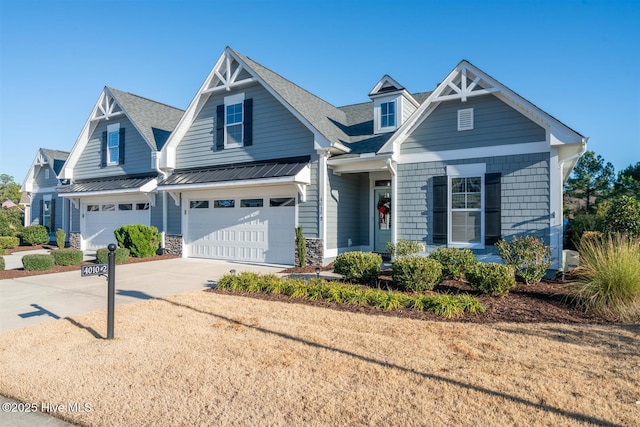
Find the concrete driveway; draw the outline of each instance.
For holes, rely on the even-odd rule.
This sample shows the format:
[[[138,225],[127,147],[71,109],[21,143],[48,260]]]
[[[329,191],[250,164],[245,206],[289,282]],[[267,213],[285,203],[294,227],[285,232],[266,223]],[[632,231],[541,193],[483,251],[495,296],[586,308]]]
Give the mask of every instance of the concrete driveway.
[[[32,276],[16,279],[0,280],[0,332],[19,328],[47,321],[107,308],[107,281],[105,277],[95,276],[81,277],[79,266],[78,271]],[[210,287],[210,280],[215,281],[234,268],[238,272],[250,271],[260,273],[277,273],[288,266],[278,265],[258,265],[211,260],[179,258],[167,260],[146,262],[116,266],[115,286],[116,290],[116,305]]]

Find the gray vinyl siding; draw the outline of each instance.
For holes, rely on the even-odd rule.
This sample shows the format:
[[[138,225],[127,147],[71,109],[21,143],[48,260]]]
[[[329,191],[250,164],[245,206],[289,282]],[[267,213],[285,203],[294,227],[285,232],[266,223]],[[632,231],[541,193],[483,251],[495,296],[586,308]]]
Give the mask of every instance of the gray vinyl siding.
[[[176,205],[174,199],[169,195],[167,195],[167,233],[171,235],[182,235],[181,222],[181,204]]]
[[[260,85],[247,86],[243,91],[224,92],[211,97],[204,106],[179,144],[176,151],[176,165],[178,169],[211,166],[226,164],[309,155],[314,152],[313,139],[313,134],[278,101]],[[245,92],[245,99],[253,99],[253,145],[245,147],[216,150],[216,110],[217,106],[224,103],[224,96]]]
[[[75,207],[71,203],[71,219],[70,232],[75,232],[79,233],[80,231],[80,209]]]
[[[161,194],[157,193],[155,196],[155,206],[150,206],[150,225],[156,227],[160,233],[163,231],[163,203]]]
[[[405,122],[416,109],[412,103],[406,99],[402,98],[403,105],[402,112],[402,119],[400,123],[398,123],[398,127],[399,126]]]
[[[34,181],[34,191],[37,191],[39,189],[51,189],[58,185],[58,180],[55,173],[52,168],[49,167],[49,165],[45,165],[42,167],[35,167],[36,175]],[[49,170],[49,179],[45,178],[45,170]]]
[[[546,137],[545,129],[541,127],[493,95],[487,95],[470,98],[464,103],[458,100],[446,101],[438,106],[401,145],[401,154],[412,154],[427,151],[436,151],[473,148],[500,145],[545,141]],[[465,131],[457,131],[457,110],[474,108],[474,129]]]
[[[369,194],[369,187],[368,174],[353,174],[335,175],[329,171],[328,175],[327,216],[327,249],[348,248],[350,238],[352,246],[368,245],[368,223],[369,212],[368,208]]]
[[[486,163],[486,173],[501,172],[501,229],[502,237],[507,239],[529,235],[537,236],[550,245],[549,223],[550,207],[549,153],[536,153],[519,155],[432,162],[398,165],[398,239],[416,240],[425,243],[428,248],[433,248],[432,231],[433,177],[446,175],[446,165]],[[494,247],[486,247],[484,253],[495,253]]]
[[[132,124],[126,117],[121,117],[119,120],[101,121],[94,131],[80,156],[78,161],[74,168],[74,179],[83,179],[130,174],[148,173],[154,171],[151,166],[151,149],[146,142]],[[107,125],[115,124],[120,122],[120,126],[125,128],[125,160],[124,164],[101,167],[101,155],[102,133],[107,130]]]
[[[298,226],[303,226],[303,235],[308,238],[319,238],[319,188],[318,184],[319,180],[319,162],[317,154],[314,153],[311,157],[311,169],[310,173],[311,177],[311,184],[307,186],[306,193],[306,202],[301,202],[298,207]]]

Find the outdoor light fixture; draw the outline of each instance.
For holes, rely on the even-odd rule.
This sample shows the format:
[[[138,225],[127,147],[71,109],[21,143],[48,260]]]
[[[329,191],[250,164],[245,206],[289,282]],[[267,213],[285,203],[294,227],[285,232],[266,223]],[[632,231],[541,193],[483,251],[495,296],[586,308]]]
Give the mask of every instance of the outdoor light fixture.
[[[235,269],[231,269],[230,272],[231,275],[236,275],[236,271]]]
[[[320,268],[318,267],[315,268],[316,277],[319,278],[320,272]]]

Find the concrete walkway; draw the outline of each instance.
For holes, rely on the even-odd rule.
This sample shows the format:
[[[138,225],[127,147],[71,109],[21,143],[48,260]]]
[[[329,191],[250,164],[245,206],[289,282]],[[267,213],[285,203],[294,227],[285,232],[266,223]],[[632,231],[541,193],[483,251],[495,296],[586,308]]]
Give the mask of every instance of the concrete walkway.
[[[77,271],[31,276],[16,279],[0,280],[0,332],[106,308],[107,304],[107,278],[100,276],[81,277],[79,266]],[[261,273],[276,273],[287,267],[282,265],[263,265],[188,258],[168,259],[116,266],[115,286],[116,290],[116,305],[139,301],[199,289],[205,289],[211,285],[210,281],[215,281],[234,268],[237,272],[250,271]]]

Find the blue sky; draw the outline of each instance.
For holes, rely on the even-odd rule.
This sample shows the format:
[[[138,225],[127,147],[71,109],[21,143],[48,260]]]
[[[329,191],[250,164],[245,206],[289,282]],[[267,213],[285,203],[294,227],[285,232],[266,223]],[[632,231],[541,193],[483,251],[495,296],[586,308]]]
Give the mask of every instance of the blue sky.
[[[640,1],[402,1],[273,1],[71,0],[64,1],[0,0],[0,173],[7,173],[21,184],[39,147],[70,151],[105,85],[185,109],[227,44],[336,106],[368,101],[367,95],[381,76],[388,73],[412,92],[431,90],[464,58],[553,116],[590,139],[589,148],[614,164],[616,172],[640,160]]]

